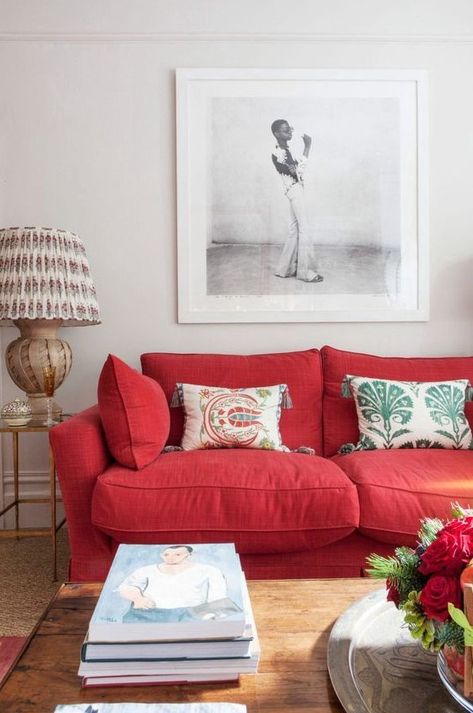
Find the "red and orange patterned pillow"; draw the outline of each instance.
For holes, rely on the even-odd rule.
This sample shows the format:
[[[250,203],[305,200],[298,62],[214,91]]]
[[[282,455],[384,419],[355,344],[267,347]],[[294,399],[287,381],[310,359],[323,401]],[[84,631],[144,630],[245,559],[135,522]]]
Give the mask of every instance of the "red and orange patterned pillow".
[[[281,408],[290,406],[287,385],[282,384],[265,387],[234,389],[180,383],[176,385],[176,398],[173,405],[183,405],[185,414],[185,423],[181,446],[185,450],[217,448],[248,448],[287,451],[287,447],[283,445],[279,429],[279,423]]]

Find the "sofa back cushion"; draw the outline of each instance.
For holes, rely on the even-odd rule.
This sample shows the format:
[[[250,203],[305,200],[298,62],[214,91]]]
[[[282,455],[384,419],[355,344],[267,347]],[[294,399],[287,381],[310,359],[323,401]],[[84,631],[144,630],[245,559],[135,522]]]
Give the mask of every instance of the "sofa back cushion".
[[[342,444],[349,443],[357,443],[359,436],[356,406],[353,398],[344,398],[341,394],[341,383],[346,375],[362,376],[392,380],[428,382],[458,379],[467,379],[473,384],[473,357],[384,357],[340,350],[325,345],[321,350],[324,380],[323,414],[324,436],[324,455],[328,457],[335,455]],[[469,401],[465,406],[465,414],[471,426],[473,426],[473,404]]]
[[[140,469],[150,464],[159,454],[164,446],[169,433],[170,418],[168,405],[162,389],[155,381],[143,375],[115,356],[109,355],[100,374],[98,386],[98,398],[99,410],[109,450],[117,462],[129,468]]]
[[[314,448],[320,455],[322,446],[322,379],[320,353],[316,348],[304,351],[283,353],[247,355],[148,353],[141,356],[143,373],[159,382],[170,404],[177,383],[200,384],[217,387],[240,388],[258,387],[265,384],[287,384],[293,405],[291,409],[283,409],[280,421],[280,430],[282,441],[288,448],[293,449],[303,446]],[[184,414],[182,408],[172,408],[170,433],[168,445],[179,445],[183,434]]]

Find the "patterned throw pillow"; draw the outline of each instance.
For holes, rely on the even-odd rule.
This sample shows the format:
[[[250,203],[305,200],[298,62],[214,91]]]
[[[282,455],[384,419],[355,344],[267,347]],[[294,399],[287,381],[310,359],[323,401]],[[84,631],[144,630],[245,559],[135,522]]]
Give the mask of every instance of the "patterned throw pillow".
[[[289,406],[286,384],[265,387],[234,389],[179,383],[176,387],[178,397],[177,402],[183,405],[185,414],[185,423],[181,446],[185,450],[216,448],[248,448],[284,451],[288,450],[282,443],[279,428],[279,420],[283,404]]]
[[[354,447],[342,446],[342,451],[402,448],[431,448],[464,449],[472,448],[472,433],[464,413],[466,393],[469,384],[468,380],[456,380],[440,382],[417,382],[395,381],[347,375],[344,380],[354,397],[357,411],[360,436],[358,444]]]

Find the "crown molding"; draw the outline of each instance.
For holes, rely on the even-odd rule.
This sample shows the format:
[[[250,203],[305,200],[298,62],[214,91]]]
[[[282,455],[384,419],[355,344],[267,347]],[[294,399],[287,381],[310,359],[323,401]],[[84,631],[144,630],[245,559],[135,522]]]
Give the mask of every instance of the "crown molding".
[[[421,34],[417,35],[361,34],[295,33],[267,33],[247,32],[241,33],[209,32],[186,32],[174,33],[170,32],[140,33],[57,32],[0,32],[0,42],[41,42],[130,43],[190,42],[274,42],[345,43],[364,44],[362,43],[393,44],[463,44],[468,45],[473,43],[473,34]]]

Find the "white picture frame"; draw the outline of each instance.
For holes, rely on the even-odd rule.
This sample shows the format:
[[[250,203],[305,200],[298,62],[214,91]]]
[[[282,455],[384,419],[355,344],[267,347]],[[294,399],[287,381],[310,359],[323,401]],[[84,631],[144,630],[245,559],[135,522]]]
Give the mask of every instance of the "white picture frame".
[[[176,69],[178,260],[178,318],[180,323],[428,321],[428,79],[424,70],[192,69]],[[303,224],[300,217],[295,221],[292,197],[288,200],[287,178],[278,173],[282,138],[270,132],[277,118],[296,125],[281,161],[287,164],[293,155],[302,157],[289,168],[298,177],[306,152],[305,134],[312,137],[304,178],[298,178],[297,192],[305,203],[304,239],[309,241],[313,271],[302,276],[300,251],[295,275],[279,275],[283,245],[288,245],[286,216],[292,215],[292,227]]]

